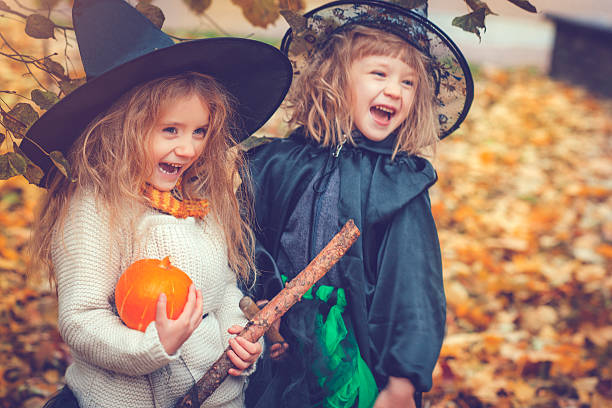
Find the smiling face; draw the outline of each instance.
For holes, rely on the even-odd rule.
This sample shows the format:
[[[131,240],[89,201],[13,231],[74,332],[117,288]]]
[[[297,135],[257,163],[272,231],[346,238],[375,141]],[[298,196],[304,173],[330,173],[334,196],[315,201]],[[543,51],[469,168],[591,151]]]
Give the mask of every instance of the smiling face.
[[[204,148],[206,135],[210,117],[208,108],[196,94],[172,100],[162,108],[149,136],[149,147],[150,157],[153,162],[153,169],[146,181],[160,191],[169,191],[175,187],[180,177],[197,159],[202,153]]]
[[[371,55],[353,61],[349,70],[349,88],[351,104],[350,109],[354,124],[368,140],[381,141],[385,139],[406,120],[410,112],[415,93],[417,77],[414,70],[406,63],[396,57],[377,55]]]

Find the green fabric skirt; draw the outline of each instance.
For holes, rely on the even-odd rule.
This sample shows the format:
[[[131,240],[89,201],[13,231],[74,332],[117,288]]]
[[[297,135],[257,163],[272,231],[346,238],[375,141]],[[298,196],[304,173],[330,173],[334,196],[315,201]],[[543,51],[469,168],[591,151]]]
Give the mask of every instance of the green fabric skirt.
[[[352,407],[365,408],[371,408],[375,402],[378,392],[375,380],[368,366],[362,358],[353,332],[346,326],[343,316],[347,303],[344,289],[321,284],[313,295],[312,288],[303,296],[304,300],[317,300],[326,304],[327,314],[324,310],[316,315],[316,332],[322,352],[322,361],[315,361],[312,365],[312,370],[317,379],[318,385],[325,390],[326,397],[322,404],[318,403],[314,406],[329,408],[348,408]],[[286,276],[282,279],[286,281]]]

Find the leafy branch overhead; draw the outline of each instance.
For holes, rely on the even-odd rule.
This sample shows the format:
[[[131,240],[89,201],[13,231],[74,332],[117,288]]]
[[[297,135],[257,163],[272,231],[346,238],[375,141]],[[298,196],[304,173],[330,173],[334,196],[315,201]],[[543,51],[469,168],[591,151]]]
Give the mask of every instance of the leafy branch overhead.
[[[21,52],[0,31],[0,56],[7,62],[19,63],[25,68],[24,76],[33,80],[35,84],[28,97],[11,90],[0,90],[0,94],[14,95],[28,102],[19,102],[11,106],[2,98],[0,98],[0,131],[3,131],[0,144],[0,179],[4,180],[22,174],[30,183],[39,184],[43,176],[42,170],[23,154],[19,147],[20,141],[24,139],[30,126],[38,119],[40,114],[49,109],[62,97],[69,93],[85,80],[69,77],[67,68],[53,59],[57,54],[35,57]],[[51,9],[58,5],[61,0],[39,0],[40,10],[25,7],[19,2],[15,2],[23,11],[10,7],[6,1],[0,0],[0,18],[24,21],[24,34],[34,39],[45,39],[57,40],[56,33],[61,32],[66,42],[65,47],[69,47],[68,32],[73,31],[72,27],[61,25],[50,19]],[[52,152],[60,165],[66,161],[61,152]],[[66,66],[69,58],[64,54]],[[62,173],[69,174],[69,170]],[[50,154],[42,151],[52,158]]]
[[[56,53],[40,56],[29,55],[19,50],[0,30],[0,59],[13,64],[18,63],[23,69],[22,76],[33,82],[25,96],[13,90],[0,90],[0,181],[22,174],[30,183],[39,184],[42,178],[42,171],[19,150],[19,144],[27,135],[27,131],[38,117],[60,100],[85,82],[83,75],[68,69],[71,64],[66,50],[76,47],[71,26],[60,24],[55,16],[60,7],[69,7],[72,0],[30,0],[32,7],[25,4],[25,0],[10,2],[0,0],[0,19],[20,20],[24,25],[23,32],[32,39],[40,40],[63,41],[64,54],[60,56]],[[242,12],[243,16],[254,26],[265,28],[277,22],[282,13],[296,33],[302,31],[296,28],[306,28],[302,16],[305,6],[304,0],[231,0]],[[483,0],[464,0],[472,12],[455,18],[452,24],[476,35],[480,38],[481,30],[485,30],[485,16],[495,14]],[[134,6],[158,28],[163,26],[165,19],[163,11],[149,0],[139,0]],[[206,18],[223,32],[207,14],[213,0],[181,0],[192,13]],[[70,178],[70,165],[61,152],[46,152],[41,149],[61,173]],[[428,0],[390,0],[406,8],[416,8],[427,4]],[[528,0],[506,0],[527,11],[536,13],[536,9]],[[8,104],[2,95],[9,95],[20,98],[18,103]]]

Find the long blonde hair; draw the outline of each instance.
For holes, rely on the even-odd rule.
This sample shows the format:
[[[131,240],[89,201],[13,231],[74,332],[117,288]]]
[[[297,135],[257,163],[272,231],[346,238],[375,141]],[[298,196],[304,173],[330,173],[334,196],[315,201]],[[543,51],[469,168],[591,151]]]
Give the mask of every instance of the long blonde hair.
[[[109,215],[110,220],[123,220],[124,224],[112,222],[111,229],[115,232],[132,220],[127,220],[126,203],[138,203],[144,209],[146,204],[141,189],[151,171],[148,139],[153,126],[162,109],[177,98],[197,95],[210,113],[203,153],[183,175],[183,193],[186,199],[207,198],[211,203],[210,215],[214,216],[222,226],[227,244],[229,265],[243,281],[248,281],[254,269],[253,260],[253,239],[249,224],[251,217],[251,201],[241,188],[236,194],[234,188],[238,177],[248,187],[249,179],[243,157],[237,149],[230,149],[235,143],[232,127],[236,122],[232,99],[212,77],[198,73],[191,72],[153,80],[126,93],[105,112],[93,120],[73,145],[68,155],[72,173],[76,181],[72,182],[57,172],[52,175],[47,194],[41,202],[39,220],[33,230],[32,251],[33,269],[47,269],[52,287],[56,284],[51,252],[53,232],[63,225],[70,200],[78,190],[92,191]]]
[[[289,124],[305,127],[308,136],[323,146],[337,146],[346,137],[349,142],[354,142],[348,129],[353,129],[353,119],[350,115],[350,93],[349,72],[352,62],[365,57],[375,55],[389,56],[398,58],[413,68],[417,75],[415,96],[408,118],[398,127],[393,157],[399,152],[405,152],[409,154],[425,154],[425,150],[434,150],[439,137],[439,130],[435,118],[433,85],[429,75],[427,57],[398,36],[376,29],[364,26],[355,26],[331,36],[324,48],[317,52],[314,58],[299,74],[293,84],[285,104],[290,111]]]

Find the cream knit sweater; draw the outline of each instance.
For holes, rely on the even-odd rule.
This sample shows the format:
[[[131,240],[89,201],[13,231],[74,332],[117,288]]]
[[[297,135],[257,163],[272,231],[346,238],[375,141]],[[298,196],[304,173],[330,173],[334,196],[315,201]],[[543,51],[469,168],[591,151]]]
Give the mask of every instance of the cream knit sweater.
[[[52,252],[58,283],[60,333],[70,348],[73,360],[65,375],[66,382],[78,399],[81,407],[144,408],[173,406],[173,402],[163,401],[153,396],[152,384],[162,385],[164,398],[182,395],[202,376],[227,347],[230,336],[226,330],[233,324],[245,325],[246,320],[238,306],[241,294],[236,285],[235,275],[228,266],[227,251],[222,231],[210,215],[203,221],[192,218],[179,219],[149,209],[139,218],[135,231],[121,233],[119,238],[109,235],[109,216],[98,208],[92,195],[80,194],[71,201],[63,235],[55,231]],[[134,261],[145,258],[161,258],[170,255],[171,262],[190,276],[196,287],[202,291],[205,319],[174,356],[166,354],[159,340],[154,321],[149,325],[144,333],[127,328],[118,317],[114,305],[114,288],[121,273]],[[242,407],[246,376],[233,377],[229,376],[201,407]]]

